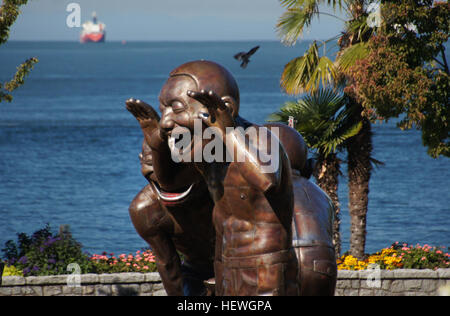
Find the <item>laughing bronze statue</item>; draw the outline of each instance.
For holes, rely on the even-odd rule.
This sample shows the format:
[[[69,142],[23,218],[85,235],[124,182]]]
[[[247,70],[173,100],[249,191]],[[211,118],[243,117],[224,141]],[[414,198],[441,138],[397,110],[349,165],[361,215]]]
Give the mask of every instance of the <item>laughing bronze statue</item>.
[[[152,150],[144,139],[141,154],[139,155],[142,173],[149,182],[134,199],[129,208],[130,217],[137,232],[151,247],[156,259],[157,268],[167,294],[171,296],[180,296],[184,295],[195,296],[207,294],[203,281],[214,276],[213,262],[214,258],[215,233],[212,224],[212,214],[213,202],[209,197],[206,185],[199,175],[191,178],[187,181],[183,178],[177,178],[169,193],[160,186],[154,173]],[[139,121],[144,132],[148,129],[157,127],[159,119],[158,115],[149,105],[139,100],[131,99],[126,102],[127,108]],[[185,256],[182,263],[178,252]]]
[[[160,94],[161,121],[153,109],[141,101],[127,100],[127,107],[139,121],[145,137],[141,159],[142,169],[150,184],[139,193],[130,207],[130,214],[137,231],[154,249],[163,283],[169,295],[193,294],[198,295],[203,289],[188,284],[199,284],[200,280],[208,278],[207,273],[197,273],[212,265],[211,254],[215,253],[214,266],[216,282],[215,295],[332,295],[334,270],[330,253],[324,249],[330,249],[329,226],[329,200],[324,194],[297,171],[304,167],[307,147],[288,132],[282,132],[288,126],[278,126],[281,131],[280,139],[284,146],[277,144],[275,149],[277,168],[266,172],[258,150],[267,151],[268,147],[249,144],[249,140],[236,132],[236,126],[245,129],[257,126],[239,117],[239,90],[231,74],[221,66],[212,62],[197,61],[185,64],[172,71]],[[199,118],[203,130],[212,126],[226,145],[223,160],[208,162],[204,160],[175,163],[172,158],[173,148],[168,141],[177,127],[193,132]],[[273,138],[267,130],[256,128],[257,136],[271,143]],[[192,141],[192,158],[209,143],[202,142],[199,147]],[[187,258],[184,269],[175,250],[182,252]],[[187,287],[199,289],[182,291],[183,285]],[[196,272],[183,274],[183,269]],[[212,246],[215,232],[216,246]],[[227,154],[232,156],[230,161],[226,159]],[[247,157],[241,162],[237,157]],[[289,159],[295,169],[291,170]],[[212,199],[205,194],[207,189]]]
[[[265,125],[270,128],[279,127],[279,139],[285,148],[291,162],[294,197],[293,236],[293,246],[297,256],[299,267],[299,273],[298,278],[301,296],[333,296],[335,290],[337,270],[334,246],[332,241],[334,208],[332,202],[325,192],[312,182],[308,180],[312,172],[310,162],[307,158],[307,147],[301,135],[292,128],[280,123],[270,123]]]

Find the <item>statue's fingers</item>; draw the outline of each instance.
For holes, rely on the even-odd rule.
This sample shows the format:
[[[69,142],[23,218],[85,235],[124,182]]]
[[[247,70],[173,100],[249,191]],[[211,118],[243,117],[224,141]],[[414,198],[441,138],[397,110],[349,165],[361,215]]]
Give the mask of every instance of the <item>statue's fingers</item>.
[[[141,100],[138,100],[136,101],[144,115],[148,118],[154,119],[159,121],[160,119],[160,118],[159,114],[155,111],[153,107]]]
[[[128,111],[132,111],[133,109],[133,104],[135,100],[136,99],[131,98],[129,99],[128,99],[125,101],[126,107]]]
[[[211,89],[208,93],[208,96],[211,101],[211,103],[215,104],[219,109],[224,110],[228,108],[226,106],[224,100],[220,97],[212,90]]]
[[[215,105],[213,104],[208,96],[207,92],[205,90],[201,90],[200,92],[189,90],[188,92],[187,90],[187,95],[192,98],[196,100],[201,103],[209,109],[215,110]]]
[[[135,101],[137,102],[143,106],[145,107],[149,107],[152,108],[152,106],[144,101],[139,99]]]
[[[126,105],[126,108],[133,116],[138,117],[139,117],[139,112],[138,108],[135,105],[135,99],[129,99],[125,101]]]

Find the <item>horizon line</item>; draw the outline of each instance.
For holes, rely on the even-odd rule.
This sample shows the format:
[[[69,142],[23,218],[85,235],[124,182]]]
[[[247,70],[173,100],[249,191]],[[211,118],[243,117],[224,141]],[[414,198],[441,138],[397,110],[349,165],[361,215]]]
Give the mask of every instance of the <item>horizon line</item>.
[[[280,40],[272,39],[274,40],[268,39],[239,39],[233,40],[229,39],[221,40],[216,39],[194,40],[196,39],[188,40],[185,39],[181,40],[177,40],[173,39],[167,40],[139,40],[133,39],[135,40],[108,40],[102,43],[91,43],[94,44],[119,43],[127,42],[125,43],[144,42],[278,42],[284,46],[289,47],[290,46],[284,45]],[[54,42],[77,43],[81,43],[78,41],[71,40],[51,39],[39,40],[31,39],[9,39],[5,44],[9,42]],[[293,46],[297,44],[302,42],[321,41],[320,39],[303,39],[298,41]]]

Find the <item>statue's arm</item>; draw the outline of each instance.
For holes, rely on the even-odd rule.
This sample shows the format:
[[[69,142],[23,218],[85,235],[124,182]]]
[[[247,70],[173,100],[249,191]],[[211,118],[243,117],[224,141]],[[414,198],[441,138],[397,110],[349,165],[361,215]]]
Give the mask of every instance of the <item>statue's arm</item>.
[[[278,185],[280,181],[280,177],[281,173],[280,146],[278,139],[272,136],[269,130],[264,127],[251,126],[246,130],[236,128],[232,112],[227,97],[220,97],[213,91],[188,91],[187,95],[206,106],[208,113],[200,113],[199,116],[207,126],[216,128],[221,134],[227,150],[237,164],[243,177],[252,185],[265,192]]]
[[[152,150],[154,172],[158,180],[158,184],[164,189],[168,191],[192,184],[193,170],[173,161],[167,140],[167,135],[160,129],[159,124],[160,117],[156,111],[148,104],[141,100],[135,99],[130,99],[126,101],[126,109],[136,118],[139,123],[144,136],[145,140]]]
[[[247,137],[242,134],[242,130],[234,129],[226,134],[225,138],[227,146],[227,150],[231,153],[234,153],[233,161],[237,162],[237,165],[242,176],[246,179],[248,183],[264,192],[266,192],[275,187],[280,183],[281,172],[282,168],[279,143],[275,138],[273,138],[268,130],[263,127],[257,127],[253,126],[250,128],[255,128],[254,134]],[[261,132],[261,128],[264,128],[265,130]]]

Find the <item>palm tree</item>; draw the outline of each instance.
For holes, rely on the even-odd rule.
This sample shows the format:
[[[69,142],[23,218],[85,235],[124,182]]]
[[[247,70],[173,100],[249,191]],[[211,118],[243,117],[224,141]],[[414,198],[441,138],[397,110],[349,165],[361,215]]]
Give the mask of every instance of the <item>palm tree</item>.
[[[357,60],[365,56],[368,50],[366,43],[375,30],[367,24],[368,13],[366,11],[369,0],[280,0],[281,4],[286,7],[286,11],[280,18],[277,28],[283,42],[288,45],[293,45],[302,34],[305,28],[310,26],[313,18],[322,15],[335,15],[321,12],[319,4],[327,4],[333,7],[335,13],[338,9],[345,12],[347,17],[345,30],[333,38],[320,44],[313,42],[303,56],[294,59],[286,65],[281,80],[281,87],[289,94],[297,94],[305,92],[314,92],[325,86],[331,87],[341,85],[348,86],[351,78],[347,77],[347,70]],[[364,255],[366,235],[366,219],[368,208],[369,181],[372,169],[372,139],[371,124],[369,120],[362,116],[363,108],[357,101],[346,95],[347,110],[352,112],[348,116],[354,124],[361,123],[361,128],[357,134],[346,140],[345,145],[348,155],[349,210],[351,219],[350,254],[361,259]],[[320,56],[320,48],[325,46],[327,42],[338,39],[339,51],[334,62],[329,59],[326,55]]]
[[[272,114],[268,121],[288,122],[289,117],[293,117],[295,123],[294,127],[302,134],[309,148],[315,149],[317,163],[313,172],[318,184],[328,195],[332,200],[335,210],[333,226],[333,240],[336,256],[340,257],[341,248],[340,227],[340,205],[337,192],[338,188],[338,178],[341,173],[340,169],[341,161],[338,157],[338,152],[342,150],[346,140],[356,135],[362,127],[360,122],[354,123],[350,115],[352,114],[346,106],[345,96],[341,93],[335,91],[331,89],[321,89],[307,95],[295,102],[288,102],[281,108],[279,112]]]

